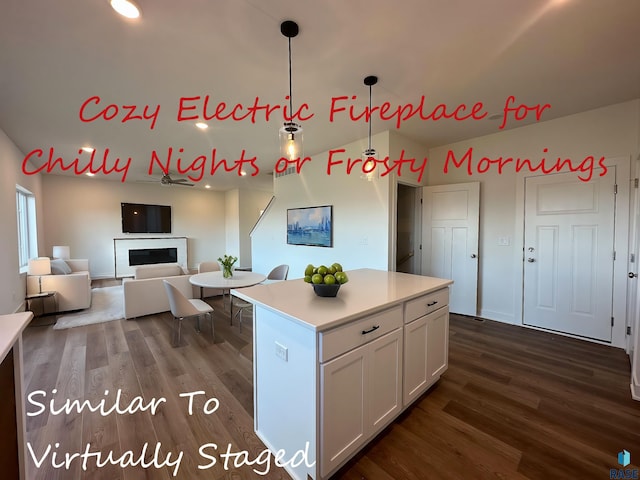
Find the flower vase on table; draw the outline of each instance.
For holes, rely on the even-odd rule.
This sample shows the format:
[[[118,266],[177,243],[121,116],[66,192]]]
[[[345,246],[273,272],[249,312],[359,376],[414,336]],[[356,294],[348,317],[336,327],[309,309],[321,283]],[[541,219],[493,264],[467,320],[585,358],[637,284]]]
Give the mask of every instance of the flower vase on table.
[[[234,265],[237,260],[237,257],[226,255],[225,254],[222,258],[218,258],[218,262],[219,262],[222,268],[222,273],[224,278],[232,278],[233,274]]]
[[[233,275],[233,267],[228,267],[224,266],[222,272],[223,270],[223,277],[226,278],[231,278]]]

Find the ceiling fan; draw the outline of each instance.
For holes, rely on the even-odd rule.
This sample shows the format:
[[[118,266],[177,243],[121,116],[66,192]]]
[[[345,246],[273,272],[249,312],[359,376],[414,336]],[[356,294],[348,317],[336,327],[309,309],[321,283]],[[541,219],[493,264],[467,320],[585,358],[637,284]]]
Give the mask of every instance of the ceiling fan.
[[[189,186],[194,186],[194,184],[189,182],[187,179],[183,178],[173,179],[168,172],[161,177],[160,181],[161,185],[166,186],[176,185]]]

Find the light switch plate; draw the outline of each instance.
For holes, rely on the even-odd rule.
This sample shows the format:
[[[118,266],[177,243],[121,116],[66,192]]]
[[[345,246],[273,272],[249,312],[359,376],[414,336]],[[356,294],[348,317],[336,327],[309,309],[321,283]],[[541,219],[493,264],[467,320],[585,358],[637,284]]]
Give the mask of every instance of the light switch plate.
[[[286,362],[287,360],[288,362],[288,349],[284,346],[277,342],[275,342],[276,348],[276,356],[280,358]]]

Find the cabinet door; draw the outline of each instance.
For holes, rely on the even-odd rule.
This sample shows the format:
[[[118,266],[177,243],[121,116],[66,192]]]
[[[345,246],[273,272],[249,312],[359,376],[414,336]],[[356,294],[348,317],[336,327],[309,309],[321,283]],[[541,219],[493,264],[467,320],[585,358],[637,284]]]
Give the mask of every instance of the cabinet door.
[[[404,326],[404,370],[403,393],[403,401],[405,406],[412,402],[416,398],[427,388],[427,380],[429,376],[427,369],[427,321],[429,316],[425,315]]]
[[[398,329],[368,344],[369,381],[369,398],[368,396],[370,434],[376,433],[389,423],[402,410],[402,355],[402,329]]]
[[[443,308],[405,325],[404,332],[404,372],[403,401],[405,406],[411,403],[439,378],[448,366],[448,321],[449,313],[447,308]]]
[[[366,406],[368,369],[367,362],[367,344],[321,365],[321,390],[320,414],[321,476],[325,477],[331,470],[358,450],[361,445],[365,442],[367,433],[367,413]]]
[[[427,329],[427,366],[429,379],[428,385],[435,383],[446,370],[448,366],[448,351],[449,329],[449,309],[444,309],[428,316]]]

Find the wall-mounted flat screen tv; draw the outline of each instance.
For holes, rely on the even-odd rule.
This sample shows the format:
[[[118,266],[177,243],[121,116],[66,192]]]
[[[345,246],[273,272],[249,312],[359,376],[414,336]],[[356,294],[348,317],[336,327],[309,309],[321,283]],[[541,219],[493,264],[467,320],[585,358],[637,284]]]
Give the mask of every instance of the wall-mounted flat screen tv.
[[[171,233],[171,207],[163,205],[133,204],[134,203],[121,203],[122,233]]]

